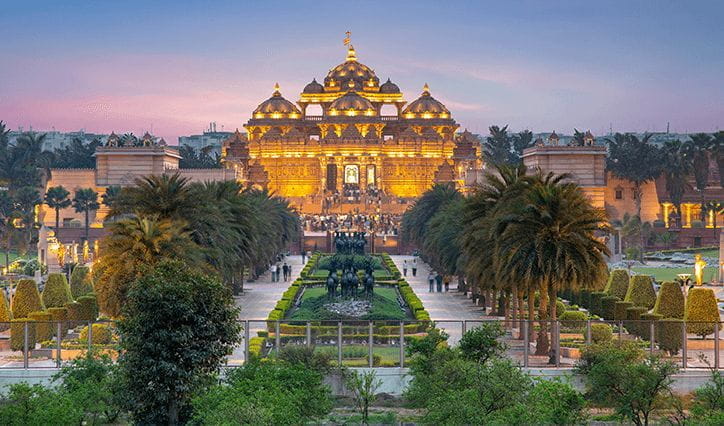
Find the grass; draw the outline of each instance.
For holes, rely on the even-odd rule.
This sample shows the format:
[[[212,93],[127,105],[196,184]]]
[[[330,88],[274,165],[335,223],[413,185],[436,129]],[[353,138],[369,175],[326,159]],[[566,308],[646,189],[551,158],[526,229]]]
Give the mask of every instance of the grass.
[[[400,320],[413,319],[398,306],[396,289],[379,287],[375,288],[372,300],[372,307],[370,313],[360,318],[341,318],[337,315],[327,311],[323,306],[329,302],[326,293],[326,289],[322,287],[310,288],[306,290],[302,297],[302,301],[299,307],[290,314],[287,319],[299,321],[331,320],[350,319],[373,320]]]
[[[28,260],[38,257],[37,256],[31,252],[24,256],[19,255],[16,251],[12,250],[9,253],[9,263],[11,263],[20,258]],[[4,251],[0,253],[0,262],[4,267],[5,261],[5,255]]]
[[[678,274],[686,273],[691,274],[693,279],[693,266],[685,266],[673,268],[649,267],[643,267],[633,267],[632,270],[638,274],[650,275],[654,276],[657,282],[668,281],[672,281],[676,279]],[[704,282],[710,282],[717,277],[717,266],[712,267],[706,267],[704,273]]]
[[[350,367],[355,366],[368,366],[368,346],[360,344],[353,345],[343,345],[343,364]],[[399,359],[400,351],[399,347],[379,346],[373,345],[373,355],[379,356],[383,365],[395,365],[399,364]],[[334,360],[337,358],[337,346],[317,346],[314,352],[325,352],[330,354]]]

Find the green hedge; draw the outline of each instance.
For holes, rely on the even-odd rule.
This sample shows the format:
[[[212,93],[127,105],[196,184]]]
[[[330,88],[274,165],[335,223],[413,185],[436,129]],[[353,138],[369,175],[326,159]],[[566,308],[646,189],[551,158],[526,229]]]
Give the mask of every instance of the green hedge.
[[[52,321],[61,323],[61,337],[63,337],[67,334],[68,328],[68,311],[66,307],[60,307],[56,308],[50,308],[46,311],[51,315]],[[53,330],[54,334],[57,334],[57,324],[54,324]]]
[[[632,307],[635,305],[629,301],[617,301],[615,303],[614,316],[614,320],[627,320],[627,309]]]
[[[627,293],[628,288],[629,284],[629,275],[627,271],[623,269],[616,269],[611,272],[607,283],[604,292],[606,292],[608,295],[617,297],[620,299],[624,299]]]
[[[599,344],[608,342],[613,339],[613,330],[610,324],[602,323],[592,323],[591,326],[591,339],[593,343]]]
[[[108,324],[97,323],[92,325],[91,345],[106,345],[111,343],[113,339],[113,334],[111,328]],[[82,343],[87,343],[88,339],[88,326],[86,326],[81,329],[79,336],[79,341]]]
[[[28,347],[31,351],[35,346],[36,342],[35,329],[35,325],[32,319],[26,318],[19,318],[11,320],[10,342],[11,350],[16,351],[21,351],[24,349],[25,323],[28,323]]]
[[[83,323],[82,316],[82,308],[80,303],[76,302],[71,302],[64,307],[67,309],[67,314],[68,324],[69,328],[74,328]]]
[[[84,265],[77,265],[73,270],[70,277],[70,288],[72,297],[76,299],[89,293],[93,292],[92,278],[88,267]]]
[[[571,328],[577,328],[584,327],[586,323],[587,317],[586,313],[582,311],[576,311],[570,310],[562,313],[559,317],[560,322],[562,327]]]
[[[631,277],[628,289],[624,300],[631,302],[636,306],[640,306],[646,308],[647,311],[654,307],[656,300],[656,293],[650,276],[644,275],[637,275]]]
[[[79,318],[78,319],[83,322],[94,321],[98,318],[99,314],[99,309],[96,296],[92,293],[81,297],[76,301],[80,306]]]
[[[591,292],[588,290],[583,290],[579,293],[580,297],[579,304],[585,308],[590,310],[591,302]]]
[[[35,329],[36,341],[41,342],[51,340],[53,336],[53,326],[51,314],[47,312],[41,311],[36,312],[31,312],[28,317],[35,322]]]
[[[638,306],[634,306],[626,309],[626,321],[624,321],[624,325],[629,332],[629,333],[641,337],[641,328],[642,324],[640,321],[641,314],[645,313],[647,310],[646,308]]]
[[[16,287],[11,306],[13,318],[27,318],[30,312],[43,311],[43,306],[38,288],[34,280],[30,279],[23,279],[18,282]]]
[[[712,289],[697,287],[689,290],[686,301],[684,319],[686,323],[687,332],[704,337],[714,332],[714,323],[720,320],[719,310],[714,292]]]
[[[675,282],[663,282],[659,290],[653,312],[661,315],[665,318],[674,318],[683,319],[684,315],[685,301],[683,293],[679,284]]]
[[[640,316],[641,321],[647,321],[641,325],[640,331],[641,333],[640,337],[645,340],[651,340],[650,326],[650,322],[653,321],[656,327],[656,322],[662,319],[662,317],[660,314],[652,313],[642,313]]]
[[[73,299],[71,295],[70,287],[64,274],[60,273],[53,273],[49,275],[42,294],[42,299],[44,304],[47,308],[54,307],[61,307],[71,302]]]
[[[606,296],[601,299],[601,307],[600,316],[607,320],[613,320],[615,313],[615,303],[621,300],[615,296]]]
[[[4,295],[0,293],[0,331],[9,330],[10,326],[9,322],[12,320],[13,316],[7,301]]]
[[[657,322],[655,331],[656,337],[656,342],[661,350],[668,352],[671,356],[678,354],[682,344],[682,337],[684,324],[683,320],[675,318],[665,318]]]
[[[603,292],[591,292],[590,295],[590,301],[588,310],[593,314],[601,316],[601,299],[607,296],[607,293]]]

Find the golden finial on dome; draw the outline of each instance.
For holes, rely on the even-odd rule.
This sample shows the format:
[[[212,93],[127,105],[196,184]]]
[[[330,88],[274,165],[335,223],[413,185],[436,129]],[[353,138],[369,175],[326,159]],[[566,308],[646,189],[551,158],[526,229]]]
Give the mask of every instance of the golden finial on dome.
[[[274,90],[273,95],[276,96],[280,96],[280,87],[278,82],[276,82],[274,86]]]
[[[353,45],[350,44],[348,48],[348,51],[346,59],[348,61],[355,61],[357,60],[356,56],[356,52],[353,46]]]
[[[423,95],[429,95],[430,93],[429,85],[426,83],[425,82],[423,89]]]

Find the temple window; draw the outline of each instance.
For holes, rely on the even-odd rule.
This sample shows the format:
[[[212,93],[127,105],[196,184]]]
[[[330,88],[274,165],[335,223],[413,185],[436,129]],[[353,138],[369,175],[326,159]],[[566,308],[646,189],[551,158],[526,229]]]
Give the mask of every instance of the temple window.
[[[615,199],[618,200],[622,200],[623,198],[623,192],[622,188],[619,187],[615,189]]]

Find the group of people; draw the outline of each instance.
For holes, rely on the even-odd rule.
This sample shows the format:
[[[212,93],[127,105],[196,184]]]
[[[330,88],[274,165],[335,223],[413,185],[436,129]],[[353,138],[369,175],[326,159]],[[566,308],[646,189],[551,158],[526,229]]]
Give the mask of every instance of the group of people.
[[[373,231],[377,234],[388,235],[397,235],[399,228],[399,224],[401,219],[399,215],[381,214],[352,214],[304,215],[303,220],[305,231],[318,232],[341,230],[364,231]]]
[[[279,282],[280,278],[280,272],[284,282],[291,280],[292,270],[292,266],[284,262],[281,266],[277,261],[271,265],[270,269],[271,275],[271,282]]]
[[[428,276],[429,292],[435,292],[435,288],[438,292],[442,292],[444,287],[445,292],[449,292],[451,277],[446,275],[445,276],[441,275],[435,271],[431,270]]]

